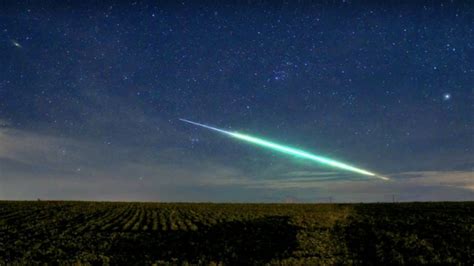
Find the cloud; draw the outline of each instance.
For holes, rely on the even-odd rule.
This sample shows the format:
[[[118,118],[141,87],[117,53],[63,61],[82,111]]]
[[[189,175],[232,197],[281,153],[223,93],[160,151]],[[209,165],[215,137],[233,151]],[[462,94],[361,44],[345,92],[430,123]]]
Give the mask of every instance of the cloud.
[[[474,191],[474,171],[416,171],[414,172],[406,172],[398,174],[398,181],[418,185],[433,186],[431,185],[448,186],[455,187]]]
[[[11,125],[7,120],[1,119],[0,120],[0,128],[10,127],[9,126]]]
[[[336,172],[317,171],[290,171],[292,172],[283,173],[282,176],[289,177],[310,177],[321,176],[325,177],[329,176],[340,175],[340,173]]]
[[[354,195],[354,198],[360,198],[367,199],[371,197],[374,199],[385,200],[393,195],[395,195],[399,201],[427,201],[460,200],[474,200],[474,191],[472,188],[474,185],[473,171],[414,171],[410,172],[404,172],[391,175],[392,179],[386,182],[342,182],[336,183],[328,189],[328,193],[336,193],[350,195]]]
[[[72,199],[133,200],[164,200],[183,201],[199,198],[205,199],[204,195],[198,195],[194,194],[195,198],[189,197],[183,190],[190,192],[194,189],[207,186],[217,180],[223,182],[227,179],[235,178],[241,175],[240,171],[231,167],[215,162],[211,158],[183,156],[184,150],[177,148],[146,149],[127,145],[108,145],[101,142],[88,141],[42,134],[11,128],[1,128],[0,133],[0,199],[33,199],[37,198]],[[179,189],[180,193],[171,193]]]
[[[259,179],[245,178],[230,178],[222,180],[218,179],[208,185],[223,186],[236,186],[273,191],[282,195],[291,193],[309,201],[316,198],[323,198],[332,197],[336,200],[344,202],[377,201],[391,201],[393,196],[399,201],[425,201],[460,200],[474,200],[474,179],[472,171],[427,171],[405,172],[392,175],[391,181],[384,181],[376,179],[362,178],[347,173],[299,171],[294,171],[280,175],[286,178],[272,178],[268,177]]]
[[[54,199],[119,200],[206,201],[278,201],[288,196],[296,197],[302,201],[312,201],[319,198],[332,197],[336,201],[350,202],[369,201],[390,201],[394,194],[399,201],[454,200],[474,200],[474,180],[472,171],[416,171],[396,173],[389,175],[393,179],[388,182],[325,169],[312,170],[309,166],[286,163],[282,160],[279,164],[267,167],[260,171],[251,171],[231,165],[232,161],[221,160],[175,146],[144,147],[125,144],[108,145],[97,141],[49,135],[10,127],[0,127],[0,199],[33,199],[37,198]]]

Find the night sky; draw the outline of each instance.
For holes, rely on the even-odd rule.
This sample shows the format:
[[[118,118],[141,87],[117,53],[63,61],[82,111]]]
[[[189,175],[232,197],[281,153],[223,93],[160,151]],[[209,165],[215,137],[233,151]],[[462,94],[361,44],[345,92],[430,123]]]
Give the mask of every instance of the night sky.
[[[289,4],[270,2],[231,3],[220,2],[160,4],[156,1],[123,3],[80,1],[4,1],[0,7],[0,199],[66,199],[99,200],[265,202],[297,201],[302,202],[356,202],[389,201],[474,200],[474,4],[459,1],[378,4],[355,1]],[[390,177],[390,181],[379,180],[329,167],[252,145],[200,127],[181,122],[180,118],[260,137],[348,163]]]

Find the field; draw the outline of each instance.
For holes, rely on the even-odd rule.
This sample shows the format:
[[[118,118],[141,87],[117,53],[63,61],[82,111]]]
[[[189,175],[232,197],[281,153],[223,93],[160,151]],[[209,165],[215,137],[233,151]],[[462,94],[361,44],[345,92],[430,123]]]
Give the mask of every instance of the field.
[[[347,204],[236,204],[144,203],[80,202],[56,201],[26,202],[0,201],[0,265],[43,263],[78,265],[88,264],[183,265],[193,264],[210,265],[331,265],[335,264],[376,265],[399,264],[441,264],[472,265],[474,261],[474,202],[447,203]]]

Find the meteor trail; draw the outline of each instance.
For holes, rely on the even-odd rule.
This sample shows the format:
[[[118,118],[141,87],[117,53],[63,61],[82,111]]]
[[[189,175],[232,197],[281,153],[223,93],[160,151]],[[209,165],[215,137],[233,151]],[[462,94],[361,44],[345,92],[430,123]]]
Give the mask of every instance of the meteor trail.
[[[363,169],[357,168],[353,166],[340,162],[304,151],[265,140],[236,132],[231,132],[220,129],[199,123],[184,119],[178,119],[181,121],[222,133],[235,138],[264,147],[287,154],[293,155],[302,158],[308,159],[322,164],[349,171],[385,180],[389,180],[389,178],[382,176],[376,174]]]

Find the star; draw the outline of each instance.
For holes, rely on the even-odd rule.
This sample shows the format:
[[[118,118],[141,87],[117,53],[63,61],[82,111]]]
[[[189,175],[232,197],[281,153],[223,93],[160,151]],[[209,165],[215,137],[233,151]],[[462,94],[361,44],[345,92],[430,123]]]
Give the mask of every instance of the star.
[[[11,42],[15,47],[22,48],[22,46],[16,41],[12,39]]]
[[[443,95],[443,100],[447,101],[451,99],[451,94],[450,93],[446,93],[444,94]]]

